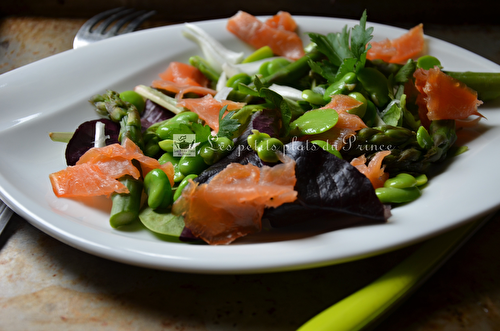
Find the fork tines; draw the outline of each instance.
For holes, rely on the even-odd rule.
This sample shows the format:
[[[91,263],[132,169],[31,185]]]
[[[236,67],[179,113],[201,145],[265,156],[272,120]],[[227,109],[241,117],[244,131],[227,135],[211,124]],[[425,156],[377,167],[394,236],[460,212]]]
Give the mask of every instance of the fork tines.
[[[137,10],[119,7],[97,14],[82,25],[76,36],[74,44],[74,48],[85,45],[89,43],[112,37],[116,35],[128,33],[135,30],[147,19],[157,13],[155,10],[148,11],[146,10],[135,11]]]

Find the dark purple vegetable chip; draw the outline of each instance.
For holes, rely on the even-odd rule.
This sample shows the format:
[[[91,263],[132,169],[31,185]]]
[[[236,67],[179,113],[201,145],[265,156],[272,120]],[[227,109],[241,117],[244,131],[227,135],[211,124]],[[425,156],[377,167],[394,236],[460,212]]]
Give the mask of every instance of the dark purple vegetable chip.
[[[146,99],[145,107],[144,112],[141,117],[141,124],[143,131],[150,127],[152,125],[159,122],[172,118],[175,114],[170,111],[162,106],[155,103],[148,99]]]
[[[295,189],[298,193],[298,199],[293,203],[287,203],[275,208],[266,209],[264,217],[268,219],[273,227],[287,226],[315,220],[330,220],[338,223],[338,228],[357,225],[362,225],[385,222],[390,215],[389,207],[383,205],[377,197],[374,189],[369,179],[348,162],[337,157],[323,150],[319,146],[306,142],[295,141],[285,145],[285,154],[296,161],[296,166],[295,170],[297,181]]]
[[[119,124],[107,119],[99,119],[97,120],[93,120],[82,123],[75,131],[71,139],[66,146],[65,156],[67,165],[71,166],[75,165],[82,155],[91,148],[94,147],[95,137],[95,130],[96,122],[101,122],[105,124],[105,135],[109,137],[106,141],[106,145],[117,143],[120,130],[120,126]]]

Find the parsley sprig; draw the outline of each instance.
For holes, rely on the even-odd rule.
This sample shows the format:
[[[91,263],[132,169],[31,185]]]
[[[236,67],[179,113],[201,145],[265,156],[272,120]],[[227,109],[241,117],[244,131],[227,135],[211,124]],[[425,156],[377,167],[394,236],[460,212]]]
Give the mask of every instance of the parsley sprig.
[[[331,33],[324,35],[316,33],[309,33],[311,41],[315,43],[318,50],[326,56],[327,60],[320,62],[309,61],[312,70],[326,78],[330,84],[338,80],[348,72],[356,72],[364,66],[366,62],[366,55],[371,46],[367,43],[372,39],[373,27],[366,28],[367,15],[364,11],[359,24],[349,30],[346,25],[341,32]]]
[[[227,105],[224,105],[219,112],[219,130],[217,134],[218,137],[223,137],[232,138],[234,134],[239,128],[242,124],[236,119],[231,118],[237,111],[230,111],[224,116],[227,110]]]

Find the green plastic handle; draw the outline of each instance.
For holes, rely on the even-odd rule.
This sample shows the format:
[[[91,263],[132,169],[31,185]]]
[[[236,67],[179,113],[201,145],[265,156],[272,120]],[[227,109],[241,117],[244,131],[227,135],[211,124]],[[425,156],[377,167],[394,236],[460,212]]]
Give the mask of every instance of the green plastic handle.
[[[373,322],[402,298],[406,294],[417,286],[438,267],[485,222],[490,219],[491,216],[478,220],[431,239],[426,242],[411,255],[395,267],[370,284],[325,310],[301,326],[297,331],[353,331],[360,330]]]

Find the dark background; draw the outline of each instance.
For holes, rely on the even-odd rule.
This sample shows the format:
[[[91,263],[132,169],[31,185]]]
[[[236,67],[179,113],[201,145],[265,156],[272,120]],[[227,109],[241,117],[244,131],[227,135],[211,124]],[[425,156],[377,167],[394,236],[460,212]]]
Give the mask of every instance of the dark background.
[[[282,9],[292,14],[313,15],[359,19],[363,10],[367,8],[369,21],[403,26],[415,25],[419,23],[450,24],[499,24],[500,1],[453,1],[449,0],[439,1],[398,1],[392,0],[382,1],[322,0],[305,0],[298,1],[276,0],[194,0],[187,1],[174,0],[103,0],[1,0],[0,5],[0,16],[10,16],[14,15],[75,18],[87,18],[104,10],[111,8],[124,6],[140,9],[156,9],[159,13],[152,19],[165,21],[178,22],[227,17],[233,15],[239,10],[243,10],[255,15],[273,14]]]

